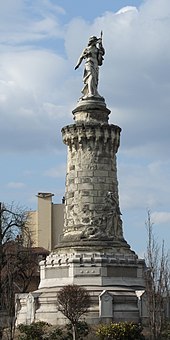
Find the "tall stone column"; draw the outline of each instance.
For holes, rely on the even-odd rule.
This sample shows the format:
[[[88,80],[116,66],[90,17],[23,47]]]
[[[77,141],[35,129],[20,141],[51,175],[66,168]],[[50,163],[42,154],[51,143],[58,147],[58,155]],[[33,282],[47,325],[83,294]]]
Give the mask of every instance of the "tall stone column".
[[[112,124],[108,124],[108,120],[110,112],[107,108],[103,99],[96,99],[94,100],[81,100],[73,113],[75,124],[66,126],[62,129],[63,141],[68,147],[67,171],[66,178],[65,209],[64,228],[62,242],[79,242],[88,239],[96,241],[109,241],[123,238],[121,215],[119,206],[118,183],[117,178],[116,155],[119,145],[121,128]]]

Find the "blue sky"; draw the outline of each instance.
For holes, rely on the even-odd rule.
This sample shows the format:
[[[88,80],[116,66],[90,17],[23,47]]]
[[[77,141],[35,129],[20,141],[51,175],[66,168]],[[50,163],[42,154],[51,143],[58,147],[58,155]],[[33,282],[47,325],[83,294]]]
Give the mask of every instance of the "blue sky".
[[[170,236],[170,110],[170,0],[95,0],[91,1],[69,0],[7,0],[0,3],[0,151],[1,155],[0,182],[0,200],[8,203],[15,201],[28,208],[36,209],[37,204],[36,197],[37,192],[44,191],[55,193],[54,202],[61,202],[64,192],[66,161],[66,148],[61,139],[61,128],[73,122],[72,113],[81,94],[83,66],[74,72],[74,67],[81,52],[91,35],[99,35],[102,28],[104,35],[103,40],[106,51],[104,63],[100,71],[99,93],[104,97],[108,107],[112,112],[109,122],[122,127],[121,144],[118,154],[118,170],[120,205],[124,224],[124,236],[135,251],[142,255],[146,248],[146,236],[145,221],[147,217],[147,209],[151,210],[156,235],[160,241],[164,238],[167,243]]]

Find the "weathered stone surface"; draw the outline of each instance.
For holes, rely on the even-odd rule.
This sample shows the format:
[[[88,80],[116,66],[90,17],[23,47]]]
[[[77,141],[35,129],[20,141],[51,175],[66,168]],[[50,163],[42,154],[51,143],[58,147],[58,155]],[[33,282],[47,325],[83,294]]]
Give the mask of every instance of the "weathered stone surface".
[[[109,322],[110,321],[112,321],[113,313],[113,295],[111,295],[108,291],[104,290],[99,296],[99,316],[101,319],[106,318],[110,318]]]
[[[117,126],[107,124],[110,111],[104,106],[99,105],[93,101],[85,105],[78,106],[73,112],[76,124],[67,126],[62,129],[63,141],[68,147],[67,171],[66,182],[65,205],[66,203],[65,218],[64,233],[62,242],[89,237],[99,240],[104,237],[109,238],[123,238],[122,224],[120,215],[118,191],[118,187],[116,163],[116,153],[118,149],[121,129]],[[108,204],[108,195],[115,197]],[[84,204],[88,205],[84,210]],[[97,104],[95,109],[93,104]]]

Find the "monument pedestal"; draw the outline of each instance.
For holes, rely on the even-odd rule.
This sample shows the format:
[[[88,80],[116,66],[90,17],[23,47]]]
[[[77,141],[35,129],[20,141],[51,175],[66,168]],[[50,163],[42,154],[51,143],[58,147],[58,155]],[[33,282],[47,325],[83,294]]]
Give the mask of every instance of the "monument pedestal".
[[[88,324],[95,324],[104,320],[100,315],[100,296],[104,290],[113,296],[112,313],[108,319],[116,322],[123,321],[130,321],[139,322],[138,300],[135,291],[144,289],[143,273],[144,261],[138,259],[136,255],[130,250],[124,251],[119,247],[115,253],[115,248],[107,253],[97,252],[92,252],[91,249],[85,251],[84,249],[80,250],[81,247],[76,247],[80,249],[62,248],[48,256],[46,261],[40,261],[40,273],[41,279],[38,291],[31,293],[32,299],[32,309],[30,305],[31,298],[25,297],[22,308],[18,311],[17,319],[17,323],[30,323],[29,320],[36,321],[42,320],[54,324],[63,324],[67,321],[61,313],[57,311],[57,293],[62,287],[68,284],[76,284],[81,286],[88,290],[92,298],[92,305],[88,313],[85,317]],[[18,294],[18,299],[22,300],[22,294]],[[28,305],[32,311],[28,311]],[[30,312],[33,317],[30,319]]]

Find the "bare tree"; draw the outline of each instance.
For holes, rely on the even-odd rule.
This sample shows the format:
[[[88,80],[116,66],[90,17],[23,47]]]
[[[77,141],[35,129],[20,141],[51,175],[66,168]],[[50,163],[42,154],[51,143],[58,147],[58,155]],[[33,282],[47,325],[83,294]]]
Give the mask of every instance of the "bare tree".
[[[149,320],[150,338],[154,340],[161,339],[161,335],[164,327],[166,323],[166,309],[165,302],[168,296],[169,289],[170,277],[169,258],[168,254],[165,250],[164,242],[163,240],[161,247],[157,242],[154,235],[153,230],[153,223],[151,219],[151,214],[149,210],[148,213],[146,225],[148,233],[148,243],[147,248],[146,259],[147,270],[145,274],[146,288],[147,300]]]
[[[15,317],[14,319],[15,311],[15,297],[16,287],[19,281],[19,291],[23,292],[25,288],[22,277],[28,276],[28,267],[29,265],[32,271],[32,266],[30,266],[29,256],[31,247],[31,239],[29,230],[28,226],[29,220],[29,216],[28,212],[24,209],[18,206],[11,204],[10,206],[0,203],[0,316],[1,326],[3,329],[3,319],[2,315],[6,314],[8,322],[9,332],[9,339],[13,339],[14,334]]]
[[[88,311],[88,307],[89,308],[91,303],[91,299],[89,294],[87,290],[77,285],[72,284],[74,285],[67,285],[62,288],[58,293],[57,300],[58,310],[62,312],[65,317],[68,318],[72,325],[73,336],[73,340],[76,340],[76,335],[77,331],[76,328],[79,318]]]

